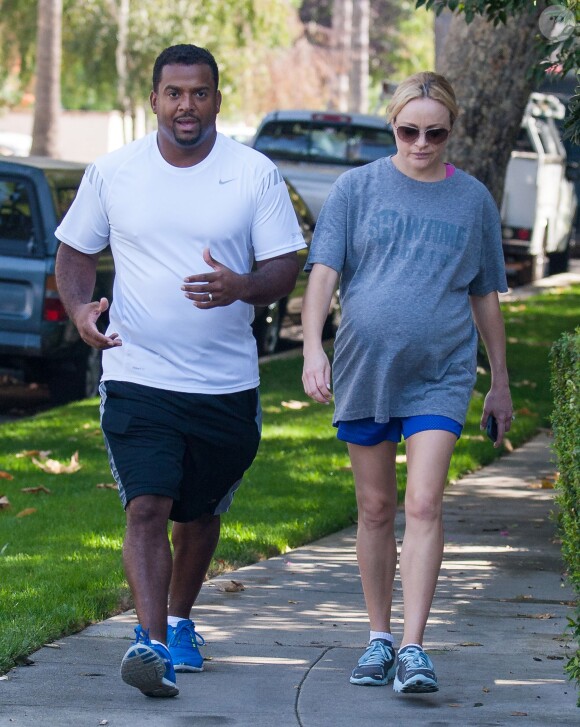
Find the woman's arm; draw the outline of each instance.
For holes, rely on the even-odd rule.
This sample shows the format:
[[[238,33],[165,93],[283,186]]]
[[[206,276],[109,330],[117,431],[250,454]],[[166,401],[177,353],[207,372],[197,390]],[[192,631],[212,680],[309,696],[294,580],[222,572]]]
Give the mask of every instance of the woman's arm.
[[[484,296],[471,295],[470,301],[474,319],[485,345],[491,368],[491,388],[485,399],[481,422],[481,429],[485,428],[489,415],[495,416],[498,426],[498,437],[493,447],[498,447],[502,444],[504,434],[510,430],[513,412],[506,361],[505,329],[497,292],[494,291]]]
[[[327,317],[332,296],[338,280],[338,274],[335,270],[319,263],[315,263],[309,275],[309,279],[304,297],[302,312],[304,366],[302,379],[305,393],[316,401],[328,404],[332,397],[331,386],[331,371],[330,364],[322,346],[322,335],[323,327]]]

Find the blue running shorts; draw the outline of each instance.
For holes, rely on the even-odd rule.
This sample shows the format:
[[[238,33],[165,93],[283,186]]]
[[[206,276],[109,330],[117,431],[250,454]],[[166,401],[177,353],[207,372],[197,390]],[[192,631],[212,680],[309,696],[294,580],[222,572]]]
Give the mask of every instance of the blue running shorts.
[[[406,417],[391,417],[387,423],[378,423],[372,418],[367,418],[356,420],[338,422],[337,439],[350,443],[365,446],[373,446],[383,441],[400,442],[402,436],[406,439],[419,432],[430,430],[439,430],[448,431],[455,434],[459,440],[463,427],[460,423],[449,417],[438,415],[419,415]]]
[[[235,393],[210,395],[169,391],[132,383],[109,380],[101,383],[101,424],[112,473],[117,483],[122,504],[125,508],[130,500],[140,495],[156,495],[170,497],[174,501],[169,519],[179,522],[189,522],[205,514],[219,514],[227,511],[244,473],[252,463],[258,450],[261,430],[261,413],[258,390],[252,389]]]

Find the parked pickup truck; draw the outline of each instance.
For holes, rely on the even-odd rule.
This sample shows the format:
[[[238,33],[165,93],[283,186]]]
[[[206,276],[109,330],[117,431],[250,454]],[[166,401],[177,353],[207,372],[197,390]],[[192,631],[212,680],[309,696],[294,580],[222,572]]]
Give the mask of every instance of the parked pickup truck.
[[[84,165],[44,158],[0,157],[0,370],[27,380],[48,383],[53,403],[60,403],[96,394],[101,371],[100,353],[83,343],[68,317],[57,292],[55,277],[55,259],[58,242],[53,232],[73,201],[84,172]],[[114,275],[112,257],[104,253],[99,262],[95,295],[110,297]]]
[[[565,114],[565,106],[554,96],[534,92],[530,97],[522,122],[520,132],[507,169],[502,207],[503,243],[507,274],[520,284],[567,270],[572,246],[575,241],[574,221],[576,217],[577,200],[573,181],[579,170],[568,161],[556,123]]]
[[[351,113],[347,114],[301,110],[283,110],[273,112],[265,116],[258,128],[251,145],[274,161],[283,175],[296,189],[305,201],[316,220],[333,183],[345,170],[371,162],[381,157],[395,153],[396,149],[392,129],[385,119],[377,116]]]

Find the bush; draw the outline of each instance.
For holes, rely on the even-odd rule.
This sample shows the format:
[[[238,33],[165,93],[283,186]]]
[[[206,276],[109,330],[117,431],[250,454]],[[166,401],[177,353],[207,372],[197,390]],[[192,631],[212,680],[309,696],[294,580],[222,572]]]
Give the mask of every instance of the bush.
[[[568,578],[576,593],[580,597],[580,327],[573,333],[566,333],[554,345],[551,352],[551,373],[554,408],[552,419],[554,434],[554,447],[557,455],[560,474],[558,484],[558,494],[557,498],[560,508],[559,519],[562,543],[562,553],[568,569]],[[580,651],[578,648],[565,667],[569,676],[580,686]],[[575,637],[580,642],[580,598],[577,599],[575,613],[568,621]]]

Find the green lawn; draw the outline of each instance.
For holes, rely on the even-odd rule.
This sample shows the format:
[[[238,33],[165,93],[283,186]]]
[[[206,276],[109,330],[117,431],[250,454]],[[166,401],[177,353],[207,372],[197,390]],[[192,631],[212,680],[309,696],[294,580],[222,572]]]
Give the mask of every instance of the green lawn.
[[[98,425],[97,400],[88,400],[0,427],[0,469],[14,479],[0,478],[0,493],[11,505],[0,510],[0,674],[14,664],[16,658],[47,642],[129,606],[129,596],[122,572],[120,553],[125,520],[116,491],[96,485],[113,483]],[[331,423],[332,408],[312,404],[300,409],[288,408],[283,402],[307,402],[301,386],[301,357],[273,361],[261,367],[264,428],[260,455],[250,470],[229,514],[224,517],[222,536],[212,568],[213,573],[277,554],[339,529],[355,521],[355,502],[345,446],[336,440]],[[548,356],[551,344],[564,330],[572,330],[580,319],[580,286],[573,289],[504,306],[509,342],[508,358],[517,418],[509,438],[514,447],[526,440],[541,426],[548,426],[551,408]],[[451,481],[500,455],[478,429],[482,400],[490,379],[483,371],[479,376],[466,427],[451,464]],[[51,450],[50,458],[66,462],[78,450],[81,468],[77,473],[53,475],[40,471],[28,456],[16,456],[26,450]],[[405,462],[398,464],[400,497],[405,491]],[[50,492],[24,493],[21,488],[46,487]]]

